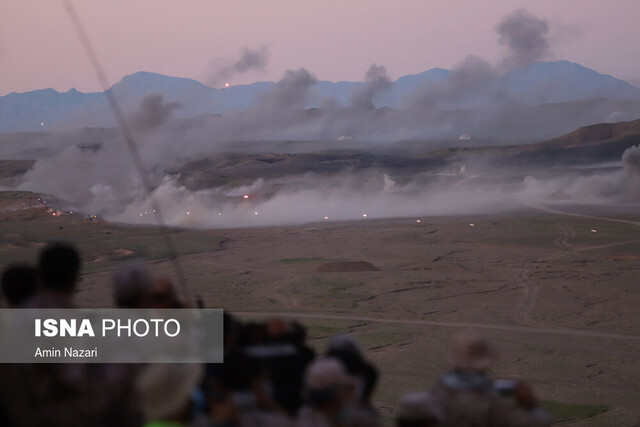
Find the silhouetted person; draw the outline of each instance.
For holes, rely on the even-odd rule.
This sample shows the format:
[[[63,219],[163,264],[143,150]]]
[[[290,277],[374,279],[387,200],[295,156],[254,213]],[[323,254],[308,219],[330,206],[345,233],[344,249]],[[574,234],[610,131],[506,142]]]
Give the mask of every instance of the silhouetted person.
[[[16,308],[20,306],[35,295],[38,289],[38,276],[37,269],[29,265],[16,264],[6,268],[2,276],[2,292],[8,308]]]
[[[198,364],[150,364],[141,372],[136,384],[141,398],[142,407],[147,426],[151,427],[170,426],[177,427],[189,425],[192,420],[193,391],[198,385],[204,374],[203,366]]]
[[[180,299],[171,281],[165,277],[161,277],[153,282],[153,284],[147,293],[143,303],[143,308],[167,309],[184,308],[185,306]]]
[[[335,358],[323,357],[312,362],[305,373],[304,382],[304,396],[306,405],[302,407],[298,415],[297,422],[298,427],[372,427],[380,425],[378,418],[367,412],[360,410],[354,403],[354,392],[357,380],[348,373],[341,362]]]
[[[305,331],[303,326],[298,323],[278,318],[272,318],[267,321],[265,342],[261,345],[251,346],[245,349],[250,354],[258,354],[261,365],[269,374],[273,389],[274,397],[290,416],[295,416],[302,403],[300,392],[303,385],[303,376],[307,367],[312,361],[315,355],[314,351],[304,344]]]
[[[254,358],[246,355],[242,351],[225,355],[225,363],[217,366],[217,372],[210,372],[208,377],[205,381],[204,391],[209,407],[209,413],[214,425],[239,426],[285,427],[290,425],[290,421],[280,406],[273,397],[267,373],[261,366],[260,362]]]
[[[440,425],[443,415],[438,402],[432,393],[426,392],[414,392],[403,395],[400,402],[400,408],[396,422],[397,427],[435,427]]]
[[[88,426],[103,427],[117,426],[139,427],[142,423],[138,399],[133,384],[136,365],[117,364],[58,363],[22,364],[0,366],[0,395],[3,399],[8,425],[20,427],[82,427]],[[55,243],[48,246],[40,253],[38,265],[41,287],[37,294],[24,304],[24,308],[73,308],[72,299],[80,268],[80,257],[72,246],[62,243]]]
[[[533,406],[525,407],[521,406],[509,399],[504,398],[504,389],[500,392],[488,375],[488,370],[497,360],[497,352],[484,338],[472,333],[463,333],[454,340],[451,351],[451,358],[452,370],[442,375],[436,385],[431,391],[433,395],[439,402],[443,417],[441,425],[461,427],[470,426],[547,426],[551,424],[551,419],[541,410],[533,410]],[[534,402],[529,398],[528,402]]]
[[[358,379],[358,386],[356,390],[356,401],[365,409],[370,411],[375,414],[376,412],[371,402],[372,395],[376,385],[378,377],[378,371],[372,364],[365,360],[358,344],[350,335],[344,334],[340,334],[332,337],[327,345],[326,356],[330,357],[334,357],[340,360],[351,375]]]
[[[113,277],[113,294],[115,303],[118,308],[143,308],[154,285],[153,277],[148,269],[142,265],[133,265],[117,270]]]
[[[73,308],[72,295],[75,289],[80,267],[80,258],[78,252],[71,245],[64,243],[53,243],[49,245],[40,253],[38,265],[38,269],[41,281],[41,291],[27,304],[31,307],[48,308]]]

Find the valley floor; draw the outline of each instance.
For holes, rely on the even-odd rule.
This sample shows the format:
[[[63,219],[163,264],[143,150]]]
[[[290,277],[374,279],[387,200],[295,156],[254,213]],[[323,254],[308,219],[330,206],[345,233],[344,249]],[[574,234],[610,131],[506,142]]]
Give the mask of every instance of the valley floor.
[[[493,371],[495,378],[523,378],[533,385],[541,400],[571,404],[602,405],[606,411],[573,421],[577,425],[630,425],[639,420],[640,367],[637,356],[640,352],[640,285],[637,280],[640,257],[640,218],[626,214],[580,211],[531,205],[518,214],[468,217],[404,219],[310,224],[301,226],[212,230],[172,230],[191,296],[198,294],[208,307],[221,307],[245,319],[284,316],[300,319],[308,328],[309,341],[319,350],[332,333],[352,332],[382,373],[375,401],[384,416],[391,417],[401,394],[430,386],[446,367],[448,343],[460,330],[473,329],[487,336],[500,350],[500,361]],[[0,257],[3,265],[17,261],[34,262],[38,250],[48,241],[67,240],[77,245],[84,257],[82,280],[75,301],[89,307],[111,306],[110,281],[113,271],[134,258],[148,261],[155,274],[172,276],[172,267],[157,229],[116,225],[69,214],[55,216],[34,202],[31,193],[2,193],[0,200]],[[315,272],[319,265],[332,261],[367,261],[379,271],[349,272]]]

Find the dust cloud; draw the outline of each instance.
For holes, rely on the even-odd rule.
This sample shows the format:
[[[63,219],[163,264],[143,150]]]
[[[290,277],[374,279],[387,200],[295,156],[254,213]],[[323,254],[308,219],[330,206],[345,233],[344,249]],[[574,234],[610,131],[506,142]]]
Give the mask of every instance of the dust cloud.
[[[376,157],[395,155],[397,141],[417,142],[402,145],[404,155],[418,159],[425,153],[459,144],[459,135],[470,136],[462,143],[473,144],[482,136],[487,144],[500,144],[499,138],[537,139],[542,131],[560,133],[552,124],[570,125],[577,115],[576,109],[547,111],[519,106],[494,81],[506,69],[537,60],[549,54],[548,23],[521,9],[504,17],[496,27],[498,42],[506,47],[506,56],[495,66],[479,56],[468,55],[452,71],[447,81],[420,89],[406,109],[376,108],[376,101],[394,87],[384,66],[375,64],[366,71],[366,82],[352,93],[348,107],[326,98],[320,108],[306,108],[319,79],[305,68],[290,70],[258,97],[252,107],[242,113],[179,119],[172,113],[182,106],[157,94],[146,95],[128,119],[134,131],[147,174],[155,189],[151,195],[144,192],[120,136],[107,134],[90,150],[80,144],[64,144],[56,151],[40,156],[17,188],[56,195],[86,214],[98,214],[114,222],[153,223],[151,198],[157,200],[169,225],[218,228],[399,217],[414,218],[433,215],[477,214],[521,209],[525,201],[552,201],[561,198],[576,201],[637,202],[640,194],[640,150],[637,146],[624,152],[619,170],[584,175],[568,169],[566,173],[523,176],[494,168],[479,161],[471,164],[434,166],[404,177],[376,165]],[[333,151],[358,152],[371,164],[365,168],[341,167],[329,174],[312,161],[298,165],[295,173],[284,176],[262,176],[250,173],[266,159],[257,157],[260,153],[301,154]],[[237,155],[248,176],[235,182],[194,187],[185,185],[183,164],[227,153]],[[214,77],[220,79],[266,66],[267,48],[256,50],[245,49],[237,61],[218,69]],[[540,130],[539,122],[550,123],[549,128]]]

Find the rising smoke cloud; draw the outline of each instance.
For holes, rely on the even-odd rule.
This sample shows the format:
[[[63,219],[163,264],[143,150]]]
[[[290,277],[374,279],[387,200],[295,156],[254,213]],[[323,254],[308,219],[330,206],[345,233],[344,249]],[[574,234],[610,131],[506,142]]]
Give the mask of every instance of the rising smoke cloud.
[[[440,109],[446,109],[459,108],[463,106],[468,108],[479,107],[473,101],[474,99],[486,104],[487,98],[494,98],[498,89],[492,86],[493,79],[498,76],[497,70],[482,58],[475,55],[468,55],[458,64],[454,66],[448,79],[444,83],[424,87],[410,99],[410,108],[430,112],[435,112]]]
[[[622,168],[616,171],[600,172],[585,176],[572,176],[569,170],[564,177],[546,181],[548,186],[547,190],[551,193],[562,195],[561,199],[585,203],[606,205],[619,204],[640,204],[640,146],[634,146],[625,150],[621,157],[622,161]],[[542,180],[537,180],[537,185],[541,184]]]
[[[287,70],[282,78],[276,83],[272,89],[264,94],[257,102],[257,108],[262,109],[269,109],[273,111],[303,109],[310,95],[310,88],[317,83],[317,78],[304,68],[296,70]]]
[[[263,46],[256,49],[245,48],[241,51],[240,58],[232,63],[218,66],[207,80],[208,84],[215,86],[225,83],[237,75],[246,73],[253,70],[263,70],[266,68],[268,60],[268,50],[266,46]]]
[[[141,99],[138,110],[131,114],[130,120],[132,126],[136,129],[144,131],[154,129],[159,127],[166,123],[172,115],[174,110],[182,107],[182,104],[178,102],[165,102],[163,93],[152,93],[146,95]]]
[[[491,115],[496,112],[501,113],[513,103],[504,89],[495,85],[496,78],[501,74],[517,67],[529,64],[543,58],[549,54],[549,43],[548,39],[549,25],[547,21],[531,14],[522,8],[503,17],[495,28],[498,35],[498,43],[506,47],[507,51],[500,64],[492,65],[486,60],[475,55],[469,55],[454,67],[447,81],[440,84],[426,86],[411,99],[411,107],[429,111],[460,108],[487,110]]]
[[[374,110],[375,106],[373,101],[376,96],[391,89],[393,83],[392,82],[388,75],[385,67],[372,64],[366,73],[365,78],[365,85],[357,89],[352,93],[351,100],[351,104],[355,109],[370,110]]]
[[[629,199],[636,202],[640,200],[640,145],[636,145],[624,151],[622,158],[623,164],[623,174],[620,188],[625,190]]]
[[[507,47],[507,54],[502,62],[502,68],[507,70],[513,68],[525,65],[543,58],[549,53],[549,43],[548,39],[549,29],[549,25],[547,21],[531,14],[522,8],[507,15],[496,25],[495,29],[499,36],[498,43]]]

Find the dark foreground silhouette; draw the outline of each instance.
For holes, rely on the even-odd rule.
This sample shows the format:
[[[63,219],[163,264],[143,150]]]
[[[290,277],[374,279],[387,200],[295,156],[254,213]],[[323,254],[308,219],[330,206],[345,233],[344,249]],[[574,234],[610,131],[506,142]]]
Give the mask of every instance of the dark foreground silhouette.
[[[228,313],[224,313],[224,364],[28,364],[0,365],[0,426],[147,426],[256,426],[365,427],[382,425],[372,400],[379,377],[379,371],[366,357],[356,341],[348,334],[332,336],[323,354],[318,355],[307,345],[305,327],[299,322],[274,318],[261,322],[241,322]],[[487,373],[497,358],[494,348],[480,336],[464,332],[454,340],[451,349],[451,370],[443,374],[431,388],[401,396],[396,422],[401,427],[434,426],[544,426],[552,424],[550,417],[541,410],[533,390],[523,381],[493,381]],[[6,268],[2,276],[3,304],[11,308],[74,308],[73,296],[80,268],[80,256],[72,246],[56,242],[42,250],[36,265],[14,265]],[[167,278],[155,278],[144,265],[128,265],[113,275],[113,302],[119,308],[182,308],[187,306],[179,297],[172,283]]]

